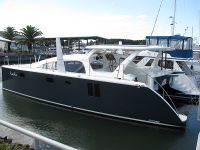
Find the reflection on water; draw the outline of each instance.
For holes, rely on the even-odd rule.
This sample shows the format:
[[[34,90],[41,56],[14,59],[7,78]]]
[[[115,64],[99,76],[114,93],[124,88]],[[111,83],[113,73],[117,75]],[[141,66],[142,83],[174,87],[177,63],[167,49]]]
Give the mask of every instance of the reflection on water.
[[[200,123],[197,119],[197,107],[195,107],[190,111],[189,118],[186,129],[182,130],[163,128],[131,123],[120,122],[116,121],[88,115],[58,108],[37,102],[2,90],[1,79],[0,80],[0,119],[4,120],[19,126],[47,137],[57,141],[82,150],[121,150],[125,149],[154,150],[158,150],[162,149],[167,150],[180,150],[195,150],[196,146],[197,137],[200,130]]]

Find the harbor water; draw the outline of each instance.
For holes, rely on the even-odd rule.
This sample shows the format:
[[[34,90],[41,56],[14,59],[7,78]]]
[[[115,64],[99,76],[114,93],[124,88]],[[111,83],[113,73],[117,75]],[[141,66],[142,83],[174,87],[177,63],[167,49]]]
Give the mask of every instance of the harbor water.
[[[198,106],[191,107],[191,109],[188,115],[188,121],[185,130],[154,126],[138,124],[139,123],[131,123],[113,120],[73,111],[60,108],[37,102],[28,98],[23,97],[2,90],[2,86],[1,67],[0,69],[0,119],[8,122],[41,135],[78,149],[83,150],[153,150],[195,150],[200,129],[200,123],[197,119]],[[30,138],[21,138],[23,143],[30,142]],[[3,134],[8,134],[9,130],[5,130]],[[18,137],[18,133],[13,133],[13,136]],[[0,129],[0,133],[4,131]]]

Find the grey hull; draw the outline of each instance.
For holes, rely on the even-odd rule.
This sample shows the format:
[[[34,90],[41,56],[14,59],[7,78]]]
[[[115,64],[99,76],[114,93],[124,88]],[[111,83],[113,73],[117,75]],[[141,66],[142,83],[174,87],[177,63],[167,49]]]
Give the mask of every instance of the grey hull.
[[[60,76],[52,74],[46,74],[37,72],[33,72],[18,70],[2,67],[2,75],[3,89],[6,90],[48,103],[66,107],[73,107],[73,109],[84,111],[107,116],[125,119],[142,122],[153,124],[169,126],[174,127],[181,127],[185,126],[185,122],[182,122],[172,107],[158,94],[154,91],[147,87],[140,87],[115,83],[92,80],[78,78],[74,78],[65,76]]]

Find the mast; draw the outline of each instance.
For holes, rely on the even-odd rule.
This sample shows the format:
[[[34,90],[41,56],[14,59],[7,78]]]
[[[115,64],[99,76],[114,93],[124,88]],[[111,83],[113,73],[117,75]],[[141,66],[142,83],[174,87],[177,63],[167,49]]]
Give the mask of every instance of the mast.
[[[174,13],[172,18],[171,29],[171,34],[173,37],[174,33],[175,25],[175,21],[176,7],[176,0],[174,0]]]
[[[200,46],[200,12],[199,14],[199,29],[198,42],[198,46]]]

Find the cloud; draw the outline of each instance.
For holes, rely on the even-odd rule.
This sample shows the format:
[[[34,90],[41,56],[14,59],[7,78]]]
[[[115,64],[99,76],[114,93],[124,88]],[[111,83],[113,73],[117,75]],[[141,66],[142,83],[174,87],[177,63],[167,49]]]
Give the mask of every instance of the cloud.
[[[143,19],[148,17],[148,16],[144,14],[139,14],[141,15],[137,15],[137,18],[139,18]]]
[[[45,37],[72,36],[101,36],[107,38],[115,38],[138,39],[144,39],[148,33],[149,29],[146,22],[140,20],[140,21],[133,20],[132,16],[124,15],[105,14],[90,13],[74,10],[65,6],[61,6],[61,4],[51,3],[53,2],[48,2],[43,1],[43,2],[27,0],[26,1],[22,0],[7,0],[0,3],[0,14],[6,14],[1,16],[0,30],[3,30],[5,27],[10,26],[15,27],[18,31],[22,28],[27,26],[25,25],[30,25],[34,26],[42,31]]]

